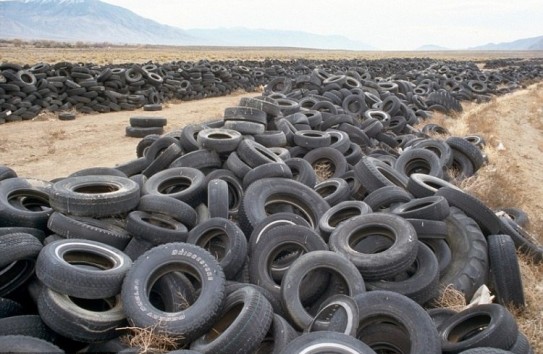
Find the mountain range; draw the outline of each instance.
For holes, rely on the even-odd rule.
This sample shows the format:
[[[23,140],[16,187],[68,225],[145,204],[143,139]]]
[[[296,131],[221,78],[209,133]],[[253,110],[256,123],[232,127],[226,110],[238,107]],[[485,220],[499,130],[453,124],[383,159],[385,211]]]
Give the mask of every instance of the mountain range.
[[[285,47],[355,50],[378,50],[374,46],[339,35],[323,35],[299,31],[238,28],[194,29],[183,29],[162,24],[138,15],[127,9],[97,0],[12,0],[10,1],[0,1],[0,38],[5,39],[41,40],[96,42],[106,42],[116,44],[192,45],[203,46],[238,46]],[[467,49],[472,50],[543,50],[543,36],[513,41],[512,42],[496,44],[492,43]],[[450,49],[435,45],[426,45],[415,49],[422,51],[437,51]]]

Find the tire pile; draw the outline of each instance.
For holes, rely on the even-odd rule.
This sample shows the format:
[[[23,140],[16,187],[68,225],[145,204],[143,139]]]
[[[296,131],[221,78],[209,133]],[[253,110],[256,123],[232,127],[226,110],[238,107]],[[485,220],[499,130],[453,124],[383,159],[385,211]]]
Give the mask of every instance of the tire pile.
[[[147,105],[154,105],[174,99],[189,100],[225,95],[239,89],[249,92],[274,80],[289,79],[296,90],[308,91],[319,90],[320,81],[319,70],[335,73],[341,72],[371,85],[393,81],[401,85],[405,81],[415,85],[414,95],[425,97],[440,89],[448,91],[458,100],[489,101],[490,95],[507,93],[529,80],[537,80],[543,77],[541,60],[521,61],[488,61],[488,67],[496,69],[481,71],[473,62],[454,62],[425,59],[388,59],[369,61],[352,60],[334,61],[312,61],[308,60],[286,61],[226,61],[172,62],[161,64],[152,63],[115,66],[100,66],[90,63],[74,63],[62,62],[54,64],[40,63],[33,66],[22,66],[12,63],[0,63],[0,124],[7,122],[33,119],[43,110],[54,112],[73,110],[84,113],[103,113],[124,110],[134,110]],[[432,110],[449,111],[447,107],[443,108],[442,101],[438,98],[428,107],[423,105],[420,110]]]
[[[114,168],[96,167],[51,182],[19,177],[7,165],[0,168],[0,268],[0,352],[20,348],[32,348],[50,352],[137,352],[119,339],[133,326],[177,338],[179,352],[222,353],[376,353],[533,353],[529,343],[505,305],[525,306],[516,249],[538,263],[543,262],[543,249],[528,238],[525,214],[514,208],[498,215],[476,198],[457,187],[459,181],[476,173],[486,162],[483,137],[454,137],[440,126],[428,124],[421,131],[412,127],[430,108],[451,112],[462,110],[458,99],[501,89],[472,76],[464,67],[451,65],[399,73],[394,80],[373,80],[352,69],[295,67],[298,76],[271,79],[262,96],[240,99],[239,106],[227,108],[222,120],[190,125],[167,134],[145,136],[137,146],[136,158]],[[437,307],[434,302],[448,286],[471,298],[484,283],[495,293],[497,303],[476,305],[459,312]],[[404,61],[392,61],[379,70],[385,74]],[[441,76],[440,72],[463,77],[454,83]]]

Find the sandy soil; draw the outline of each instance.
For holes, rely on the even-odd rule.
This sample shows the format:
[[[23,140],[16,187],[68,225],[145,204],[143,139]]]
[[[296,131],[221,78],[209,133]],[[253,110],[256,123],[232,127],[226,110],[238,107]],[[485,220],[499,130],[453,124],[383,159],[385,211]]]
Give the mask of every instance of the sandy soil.
[[[111,167],[136,158],[136,146],[141,139],[125,137],[125,127],[129,125],[129,117],[134,116],[160,116],[169,119],[165,132],[179,129],[190,123],[222,118],[225,107],[236,106],[241,97],[248,95],[255,97],[256,93],[250,94],[244,92],[224,97],[171,104],[166,104],[164,110],[157,112],[146,112],[142,110],[89,115],[79,114],[74,121],[60,121],[53,113],[44,114],[32,121],[9,123],[0,126],[0,163],[10,166],[21,176],[38,178],[48,180],[69,175],[73,172],[90,167]]]

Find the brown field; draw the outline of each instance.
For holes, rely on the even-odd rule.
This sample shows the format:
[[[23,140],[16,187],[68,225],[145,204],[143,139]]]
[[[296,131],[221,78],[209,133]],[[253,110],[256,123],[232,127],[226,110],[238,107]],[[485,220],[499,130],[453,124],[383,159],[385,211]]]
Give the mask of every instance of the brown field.
[[[480,198],[492,208],[514,206],[523,208],[530,217],[530,231],[543,243],[543,115],[543,82],[514,93],[495,98],[491,102],[480,104],[464,104],[465,111],[457,117],[436,116],[428,122],[436,122],[448,128],[453,135],[480,134],[487,140],[486,152],[490,161],[474,177],[463,183],[463,187]],[[10,166],[21,176],[40,178],[48,180],[64,176],[83,168],[95,166],[111,167],[135,158],[138,139],[124,137],[124,129],[130,117],[144,112],[118,112],[98,115],[79,115],[75,121],[59,121],[54,114],[43,114],[34,120],[0,125],[0,163]],[[396,57],[432,57],[441,59],[474,60],[514,57],[530,58],[543,56],[543,52],[513,53],[486,52],[482,53],[462,52],[346,52],[274,49],[170,48],[134,48],[92,49],[0,48],[0,62],[7,61],[32,64],[42,62],[70,61],[74,62],[89,61],[101,64],[110,63],[183,60],[197,60],[203,58],[211,60],[276,58],[281,59],[309,58],[314,59],[372,59]],[[536,353],[543,353],[543,265],[531,265],[522,258],[521,263],[527,303],[527,309],[517,315],[520,328],[530,339]],[[239,92],[229,96],[189,102],[166,104],[164,111],[153,113],[168,118],[167,131],[179,129],[189,123],[221,118],[225,107],[236,105],[241,97],[257,95]]]
[[[468,60],[475,61],[505,58],[543,58],[543,51],[442,51],[429,52],[397,51],[361,51],[319,50],[295,48],[243,47],[203,47],[187,46],[183,47],[163,46],[121,46],[78,48],[40,48],[30,45],[15,46],[11,43],[0,43],[0,62],[12,62],[20,64],[33,64],[41,62],[54,63],[63,61],[74,62],[90,62],[102,65],[108,64],[112,65],[130,62],[135,63],[142,63],[150,61],[158,62],[211,60],[255,60],[274,59],[281,60],[304,59],[322,60],[357,59],[371,60],[389,58],[433,58],[443,60]]]

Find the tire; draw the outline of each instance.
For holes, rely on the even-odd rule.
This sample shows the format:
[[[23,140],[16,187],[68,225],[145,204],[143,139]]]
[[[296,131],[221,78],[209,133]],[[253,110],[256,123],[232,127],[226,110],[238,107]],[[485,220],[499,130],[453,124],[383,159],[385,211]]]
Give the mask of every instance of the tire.
[[[321,235],[326,242],[328,243],[329,237],[340,224],[354,217],[371,213],[372,209],[365,202],[357,201],[343,201],[332,207],[323,214],[319,221],[319,230]]]
[[[0,268],[4,268],[15,262],[34,262],[43,247],[42,243],[37,238],[30,234],[22,233],[15,233],[11,234],[0,236],[0,248],[2,251],[3,256],[0,262]]]
[[[364,354],[376,353],[371,348],[362,342],[351,336],[341,333],[326,331],[320,331],[301,335],[290,342],[281,352],[281,354],[318,353],[328,353],[349,354],[353,353]]]
[[[45,323],[52,329],[63,336],[77,341],[89,343],[94,342],[101,342],[114,338],[118,336],[117,328],[123,326],[126,321],[119,296],[105,300],[100,300],[87,304],[90,309],[80,305],[68,296],[56,292],[48,288],[44,288],[40,293],[38,301],[38,310]],[[91,306],[97,306],[98,310],[93,310]],[[100,303],[106,303],[107,305],[103,305]]]
[[[11,178],[16,178],[17,176],[16,172],[12,169],[7,166],[4,165],[0,165],[0,181]]]
[[[227,107],[224,112],[224,120],[227,121],[236,120],[257,123],[264,125],[267,123],[267,117],[265,112],[261,110],[250,107],[236,106],[238,107]]]
[[[497,302],[505,306],[513,306],[514,308],[521,309],[525,307],[525,302],[521,274],[514,243],[509,235],[491,235],[487,237],[488,247],[488,254],[490,266],[490,272],[491,284],[497,297]]]
[[[509,351],[515,354],[534,354],[534,352],[530,345],[528,338],[521,332],[519,331],[517,338],[515,342],[512,347],[509,348]]]
[[[154,134],[145,136],[137,145],[136,148],[136,153],[138,158],[144,157],[147,149],[156,141],[160,138],[160,135]]]
[[[316,184],[317,178],[314,170],[309,162],[301,158],[290,158],[284,161],[286,165],[290,168],[293,175],[293,179],[313,189]]]
[[[141,211],[134,211],[129,213],[127,220],[127,224],[126,229],[132,236],[149,242],[156,245],[173,242],[186,242],[188,235],[188,230],[186,226],[175,219],[163,214],[153,213],[149,213]]]
[[[406,296],[413,300],[422,306],[439,295],[439,270],[437,258],[429,247],[419,241],[417,257],[405,276],[399,273],[396,277],[390,279],[372,282],[365,282],[369,291],[378,290],[384,290],[396,292]]]
[[[419,240],[436,240],[445,239],[448,233],[447,225],[445,221],[440,221],[423,219],[419,219],[407,218],[406,220],[414,227],[417,234]]]
[[[272,205],[277,203],[290,205],[309,222],[313,229],[317,229],[319,220],[329,206],[324,199],[313,190],[299,182],[291,180],[279,178],[266,178],[255,182],[248,187],[244,195],[239,214],[239,223],[246,236],[250,235],[257,224],[268,216],[266,210],[266,206]]]
[[[11,178],[0,181],[0,227],[25,227],[36,228],[42,230],[46,230],[47,221],[52,211],[50,207],[50,197],[52,184],[48,182],[34,179],[16,178]],[[21,207],[15,207],[13,203],[18,201],[22,201]]]
[[[408,347],[399,352],[420,353],[441,353],[441,345],[438,333],[430,317],[422,307],[410,299],[400,294],[388,291],[382,291],[378,290],[365,293],[354,297],[359,309],[359,322],[357,338],[364,342],[373,349],[395,350],[395,343],[407,339]],[[378,322],[391,324],[392,328],[401,331],[382,331],[380,335],[375,338],[367,338],[365,333],[371,329],[372,325]]]
[[[204,183],[205,175],[199,170],[189,167],[177,167],[167,169],[156,174],[147,180],[144,186],[142,193],[145,195],[149,194],[154,195],[165,195],[182,201],[193,207],[195,207],[202,202],[205,187]]]
[[[314,149],[324,147],[328,147],[331,143],[331,135],[327,132],[323,132],[311,130],[298,130],[295,134],[293,139],[295,144],[302,147],[309,149]]]
[[[68,239],[73,238],[90,240],[104,243],[114,247],[120,250],[124,249],[131,238],[130,234],[123,228],[110,222],[94,218],[71,216],[67,216],[58,212],[54,212],[50,217],[48,223],[48,228],[55,233]]]
[[[408,179],[404,176],[400,174],[387,164],[377,159],[369,157],[364,157],[354,166],[355,175],[359,183],[370,193],[382,187],[390,185],[395,185],[405,189],[407,186]]]
[[[507,208],[504,208],[499,211],[503,212],[510,218],[518,225],[521,227],[525,228],[530,225],[529,224],[529,218],[527,213],[523,210],[519,208],[511,207]]]
[[[345,283],[345,287],[346,294],[352,297],[365,292],[365,285],[361,275],[351,262],[339,254],[329,251],[314,251],[301,256],[290,266],[283,279],[281,289],[281,294],[282,302],[293,324],[300,330],[306,328],[312,322],[313,318],[306,310],[303,306],[300,297],[300,287],[304,278],[309,272],[320,269],[325,269],[342,278]]]
[[[173,143],[161,152],[142,172],[143,175],[148,178],[161,171],[167,169],[169,165],[183,154],[181,149],[178,144]],[[152,146],[148,149],[151,150]]]
[[[210,128],[208,129],[204,129],[198,132],[197,141],[199,145],[203,148],[216,151],[219,153],[225,153],[235,151],[242,139],[242,135],[238,131],[234,130],[218,128]]]
[[[503,306],[496,304],[484,304],[469,308],[460,312],[444,321],[438,329],[442,344],[443,353],[458,353],[468,349],[479,347],[490,347],[508,350],[515,342],[518,335],[518,328],[515,320],[512,314]]]
[[[283,131],[273,130],[268,130],[263,133],[254,136],[256,142],[268,148],[273,147],[282,147],[287,146],[287,139],[285,134]]]
[[[32,336],[30,337],[38,338],[49,341],[55,339],[56,335],[49,329],[38,315],[19,315],[21,316],[16,316],[0,319],[0,336],[13,335]]]
[[[218,169],[206,175],[206,185],[209,185],[209,182],[214,179],[219,179],[225,181],[227,184],[228,206],[228,215],[233,217],[237,217],[239,209],[244,192],[241,181],[239,179],[232,171],[225,169]]]
[[[441,188],[434,194],[437,196],[443,196],[451,206],[454,206],[462,210],[468,216],[475,220],[485,235],[498,234],[500,230],[500,221],[493,211],[491,210],[478,199],[460,190],[446,187],[448,188]]]
[[[273,314],[273,318],[272,323],[268,332],[257,349],[253,352],[256,354],[269,354],[267,353],[277,354],[281,353],[284,348],[293,340],[298,337],[298,333],[292,327],[284,318],[277,314]]]
[[[400,203],[406,203],[414,199],[413,195],[408,192],[404,189],[400,187],[396,186],[385,186],[380,188],[379,188],[370,193],[364,198],[364,202],[375,212],[382,211],[387,211],[393,206]]]
[[[143,110],[146,111],[161,111],[162,109],[162,105],[160,104],[147,104],[143,106]]]
[[[516,247],[521,253],[525,255],[533,262],[538,264],[543,262],[543,246],[538,244],[536,238],[529,233],[515,222],[504,216],[500,216],[501,229],[501,233],[509,235],[512,239]]]
[[[125,129],[125,135],[128,137],[143,138],[149,135],[157,134],[159,135],[163,135],[164,131],[163,127],[137,127],[127,126]]]
[[[108,175],[122,177],[127,177],[127,175],[123,172],[119,170],[114,168],[104,167],[90,167],[92,168],[88,168],[77,171],[69,175],[68,177],[90,176],[97,175]]]
[[[133,237],[128,243],[123,252],[133,261],[134,261],[147,251],[154,247],[153,243],[140,239]]]
[[[219,318],[214,324],[212,330],[200,337],[190,344],[190,348],[202,353],[252,353],[260,344],[271,326],[273,313],[272,306],[261,293],[250,287],[244,287],[235,291],[227,296]]]
[[[213,218],[213,217],[196,226],[190,231],[187,242],[196,245],[205,249],[215,256],[222,268],[226,279],[231,280],[242,268],[247,256],[247,241],[242,231],[236,224],[229,220],[222,218]]]
[[[346,159],[339,151],[333,148],[329,147],[324,147],[320,148],[317,148],[310,151],[304,155],[303,159],[309,162],[315,171],[320,163],[325,163],[330,165],[329,169],[331,169],[332,173],[328,178],[338,178],[344,175],[348,168]]]
[[[197,223],[197,214],[193,207],[192,207],[186,203],[166,195],[149,194],[141,197],[138,205],[137,210],[145,212],[162,214],[170,217],[184,224],[187,228],[192,229]]]
[[[328,325],[326,330],[345,334],[355,337],[358,327],[358,306],[352,297],[344,295],[338,294],[327,299],[321,306],[312,323],[303,331],[306,333],[313,331],[313,323],[318,320],[323,316],[325,320],[328,319]]]
[[[242,179],[243,179],[246,174],[250,171],[251,171],[251,167],[243,161],[240,158],[236,152],[231,152],[233,153],[230,153],[228,158],[225,163],[225,167],[236,175],[237,178]]]
[[[222,167],[222,162],[220,157],[216,151],[209,150],[205,149],[201,149],[184,154],[172,162],[169,167],[170,169],[173,168],[186,167],[196,169],[205,172],[218,168]]]
[[[53,184],[50,197],[50,201],[51,207],[58,211],[69,215],[95,217],[103,217],[121,214],[129,211],[133,209],[137,206],[140,196],[140,190],[138,184],[127,178],[112,176],[81,176],[66,178]]]
[[[236,120],[229,120],[224,122],[224,128],[235,131],[244,135],[248,135],[249,136],[262,134],[265,132],[266,126],[263,124],[248,121]]]
[[[431,139],[426,139],[419,141],[415,142],[412,146],[413,148],[420,149],[428,150],[434,153],[438,156],[440,163],[442,167],[451,167],[452,162],[453,158],[452,151],[451,147],[446,143],[444,141]]]
[[[110,246],[97,242],[87,240],[71,239],[52,242],[43,248],[38,257],[36,265],[36,274],[39,280],[46,286],[60,293],[85,299],[102,299],[117,295],[120,291],[124,277],[133,262],[122,252]],[[81,263],[88,267],[80,267]]]
[[[450,213],[449,205],[446,199],[440,196],[433,196],[429,197],[415,199],[400,205],[394,207],[389,211],[392,213],[400,216],[404,218],[425,219],[430,220],[441,221],[448,217]]]
[[[478,348],[474,348],[466,350],[461,352],[461,354],[511,354],[512,352],[508,350],[499,349],[490,347],[476,347]]]
[[[219,264],[209,252],[197,246],[185,243],[170,243],[155,247],[137,259],[125,277],[121,294],[124,310],[130,323],[135,326],[144,328],[153,327],[159,333],[178,336],[182,334],[184,343],[189,343],[208,331],[219,317],[224,298],[225,284],[224,274]],[[151,304],[148,296],[150,289],[158,278],[172,271],[187,272],[201,283],[200,294],[195,302],[185,309],[179,312],[165,313],[157,309]]]
[[[134,116],[129,119],[130,126],[135,127],[145,128],[156,127],[162,127],[166,125],[167,125],[167,119],[162,117],[142,116]]]
[[[15,301],[10,299],[4,298],[0,298],[0,319],[8,317],[11,317],[21,315],[24,313],[24,309],[22,305]]]
[[[484,158],[481,151],[475,146],[465,139],[460,137],[450,137],[445,141],[451,148],[460,152],[466,156],[470,161],[473,165],[475,170],[476,171],[480,169],[484,163]]]
[[[334,206],[341,202],[346,201],[350,198],[350,194],[351,190],[348,184],[344,179],[340,178],[330,178],[315,185],[314,189],[330,206]]]
[[[450,308],[443,308],[439,307],[441,308],[435,308],[427,310],[428,313],[431,318],[436,328],[437,328],[447,319],[451,317],[456,314],[458,312]]]
[[[286,178],[291,179],[293,176],[291,171],[289,167],[284,163],[267,163],[258,166],[254,168],[246,174],[243,178],[243,188],[246,190],[249,185],[258,180],[265,178]]]
[[[249,261],[249,278],[252,283],[260,285],[274,295],[277,299],[281,299],[281,281],[285,273],[295,260],[304,254],[319,250],[328,250],[326,243],[312,230],[300,225],[287,225],[276,226],[264,232],[259,240],[251,239],[256,242],[251,245]],[[306,293],[299,295],[304,298],[309,297],[304,294],[317,292],[320,289],[315,289],[322,285],[322,281],[314,276],[310,276],[303,286],[303,291]],[[296,254],[285,263],[278,262],[283,253]],[[277,275],[274,277],[274,270]]]
[[[0,337],[0,352],[7,353],[49,353],[62,354],[65,352],[55,345],[45,340],[33,337],[22,335],[5,335]]]
[[[244,106],[253,108],[258,110],[263,111],[270,116],[276,116],[280,115],[280,107],[276,103],[276,101],[270,98],[266,97],[259,98],[253,97],[242,97],[239,102],[239,106]]]
[[[329,245],[330,249],[341,254],[352,262],[360,272],[365,280],[378,280],[392,277],[401,272],[405,271],[415,261],[418,246],[416,233],[413,227],[401,217],[390,214],[378,213],[371,213],[350,219],[339,225],[330,236]],[[361,253],[355,250],[357,244],[366,238],[374,236],[387,241],[386,248],[371,254]]]
[[[394,165],[395,170],[407,177],[414,173],[422,173],[440,178],[443,178],[443,166],[437,155],[433,152],[429,150],[421,148],[412,148],[401,153]]]
[[[444,288],[452,284],[453,287],[465,294],[466,299],[471,299],[476,290],[485,283],[488,269],[488,259],[487,242],[480,229],[475,222],[459,209],[455,208],[451,208],[451,214],[446,220],[449,230],[446,241],[450,249],[452,258],[450,264],[443,272],[440,277],[441,288]]]
[[[253,168],[263,164],[270,163],[285,163],[280,158],[267,148],[262,145],[247,139],[243,139],[238,146],[237,153],[240,159],[246,163],[249,167]]]
[[[7,235],[15,233],[24,233],[29,234],[33,236],[43,243],[44,240],[46,236],[44,231],[35,228],[23,227],[0,227],[0,238],[5,235]]]
[[[452,188],[461,191],[458,187],[442,179],[424,174],[415,173],[415,174],[410,175],[407,185],[407,190],[411,193],[418,198],[433,196],[439,189],[447,187],[448,188]]]
[[[209,212],[210,218],[214,218],[216,217],[221,218],[228,219],[229,215],[229,195],[228,184],[226,181],[219,179],[214,179],[209,181],[207,185],[207,204]]]

